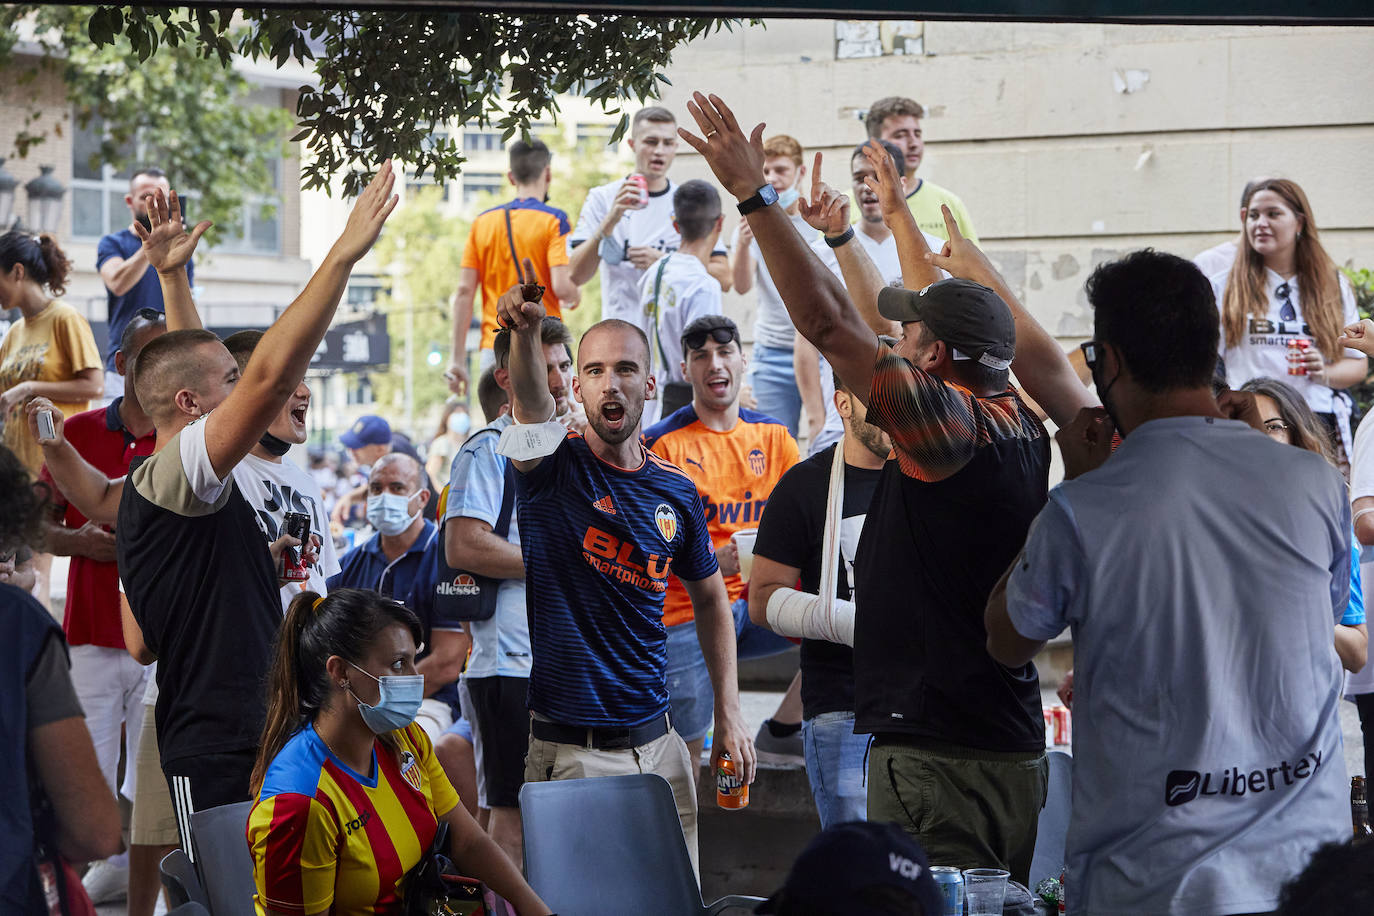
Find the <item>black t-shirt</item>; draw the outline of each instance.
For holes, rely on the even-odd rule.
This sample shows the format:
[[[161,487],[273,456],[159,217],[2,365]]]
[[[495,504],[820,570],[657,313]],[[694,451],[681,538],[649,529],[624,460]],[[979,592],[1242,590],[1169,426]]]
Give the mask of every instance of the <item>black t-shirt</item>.
[[[821,556],[830,473],[836,444],[795,465],[777,482],[762,516],[754,554],[800,570],[800,591],[818,593],[821,571]],[[810,719],[825,713],[854,710],[854,680],[853,649],[823,640],[803,639],[801,645],[802,696],[804,718]],[[841,544],[842,559],[836,583],[836,597],[852,601],[851,571],[866,512],[882,473],[881,469],[861,469],[846,464],[842,511]]]
[[[186,428],[159,452],[134,464],[124,486],[118,517],[117,558],[124,589],[147,646],[158,657],[156,721],[162,765],[202,755],[256,748],[265,716],[265,683],[282,614],[277,576],[253,510],[230,478],[220,485],[205,454],[203,421]]]
[[[876,366],[867,419],[890,434],[898,457],[885,466],[863,533],[855,569],[859,586],[855,632],[856,673],[855,694],[856,730],[915,743],[1017,753],[1043,752],[1044,728],[1037,671],[1032,663],[1009,669],[987,654],[984,612],[991,590],[1023,546],[1031,522],[1047,501],[1049,434],[1013,391],[981,399],[921,371],[887,351]]]

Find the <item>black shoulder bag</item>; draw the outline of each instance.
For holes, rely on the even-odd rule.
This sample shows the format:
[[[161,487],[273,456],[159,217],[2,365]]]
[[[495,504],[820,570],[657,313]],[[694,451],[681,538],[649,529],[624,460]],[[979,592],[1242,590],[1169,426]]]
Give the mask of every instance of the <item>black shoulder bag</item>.
[[[436,615],[452,620],[477,621],[490,619],[495,613],[498,590],[503,580],[448,566],[444,548],[444,528],[449,522],[445,519],[438,534],[440,541],[437,553],[438,573],[435,586],[434,605]],[[506,465],[501,506],[492,532],[503,539],[507,536],[514,507],[516,484],[514,466],[508,461]],[[497,434],[496,430],[484,430],[475,435],[486,433]]]

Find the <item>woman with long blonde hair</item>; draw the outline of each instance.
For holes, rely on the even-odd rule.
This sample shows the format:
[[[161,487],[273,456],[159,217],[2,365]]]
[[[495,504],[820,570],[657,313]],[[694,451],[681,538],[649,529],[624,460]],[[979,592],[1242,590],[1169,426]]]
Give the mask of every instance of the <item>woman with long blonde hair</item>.
[[[1237,388],[1254,377],[1282,377],[1296,388],[1329,431],[1342,464],[1352,452],[1349,424],[1350,399],[1340,391],[1364,380],[1368,360],[1358,352],[1337,343],[1343,327],[1358,320],[1353,290],[1322,245],[1307,197],[1298,184],[1286,179],[1268,179],[1254,184],[1242,211],[1242,242],[1230,271],[1212,277],[1222,324],[1222,352],[1231,386]],[[1290,364],[1299,374],[1290,373]]]

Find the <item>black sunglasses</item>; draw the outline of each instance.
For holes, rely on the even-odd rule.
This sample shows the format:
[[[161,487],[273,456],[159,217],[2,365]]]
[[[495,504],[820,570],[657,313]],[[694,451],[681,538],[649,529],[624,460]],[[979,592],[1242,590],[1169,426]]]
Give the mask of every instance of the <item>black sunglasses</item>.
[[[737,330],[727,327],[718,327],[708,330],[695,331],[684,335],[682,339],[685,350],[695,350],[704,346],[708,336],[718,344],[725,344],[738,340]]]
[[[139,308],[135,313],[136,317],[148,321],[160,321],[165,320],[165,314],[155,309],[147,307]]]
[[[1100,355],[1100,342],[1094,340],[1090,340],[1079,345],[1079,348],[1083,355],[1085,363],[1090,370],[1095,369]]]

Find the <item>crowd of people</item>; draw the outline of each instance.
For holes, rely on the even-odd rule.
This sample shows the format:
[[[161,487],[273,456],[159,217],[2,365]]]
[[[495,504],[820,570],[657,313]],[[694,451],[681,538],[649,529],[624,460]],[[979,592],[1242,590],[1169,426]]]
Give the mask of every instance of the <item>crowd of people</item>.
[[[831,862],[874,876],[873,912],[921,912],[933,897],[927,866],[999,867],[1026,883],[1050,776],[1036,654],[1067,628],[1073,635],[1073,808],[1063,871],[1068,913],[1248,914],[1289,910],[1283,886],[1350,834],[1339,700],[1357,699],[1369,772],[1374,710],[1360,563],[1374,539],[1374,445],[1345,390],[1365,380],[1374,331],[1322,243],[1309,200],[1293,180],[1257,177],[1242,191],[1237,239],[1190,259],[1146,249],[1099,266],[1087,282],[1094,338],[1069,354],[1032,316],[985,254],[961,199],[921,177],[923,108],[906,97],[876,100],[843,181],[791,136],[744,130],[721,99],[694,94],[685,126],[667,108],[643,108],[630,123],[635,172],[591,191],[576,220],[545,202],[555,166],[544,143],[519,140],[508,151],[514,198],[472,222],[453,303],[452,398],[423,452],[379,415],[362,417],[339,435],[347,462],[315,446],[304,468],[287,454],[308,440],[308,365],[350,278],[396,206],[392,165],[381,167],[307,287],[271,327],[219,339],[203,327],[192,293],[193,257],[209,223],[187,226],[164,172],[145,168],[130,183],[131,226],[101,241],[98,268],[109,293],[111,338],[104,360],[84,319],[60,300],[71,267],[55,241],[15,231],[0,237],[0,307],[21,312],[0,346],[3,613],[12,767],[30,788],[0,849],[0,903],[24,912],[87,860],[84,893],[127,893],[129,916],[152,914],[162,855],[188,842],[194,812],[246,800],[258,912],[402,912],[411,872],[446,831],[451,857],[525,915],[552,911],[521,876],[523,783],[651,772],[670,783],[690,858],[697,865],[700,767],[729,761],[745,784],[771,755],[803,759],[824,835],[766,911],[824,912],[813,878]],[[737,664],[799,643],[800,671],[773,714],[753,733],[741,715]],[[61,627],[29,596],[49,554],[72,557]],[[599,271],[602,318],[577,341],[560,318]],[[700,153],[717,182],[667,177],[682,143]],[[751,335],[721,312],[729,289],[757,296]],[[884,852],[913,864],[897,880],[874,865]],[[1066,478],[1051,489],[1051,422]],[[117,794],[133,802],[123,853]],[[480,314],[477,353],[467,352],[467,329]],[[725,200],[743,217],[725,236]]]

